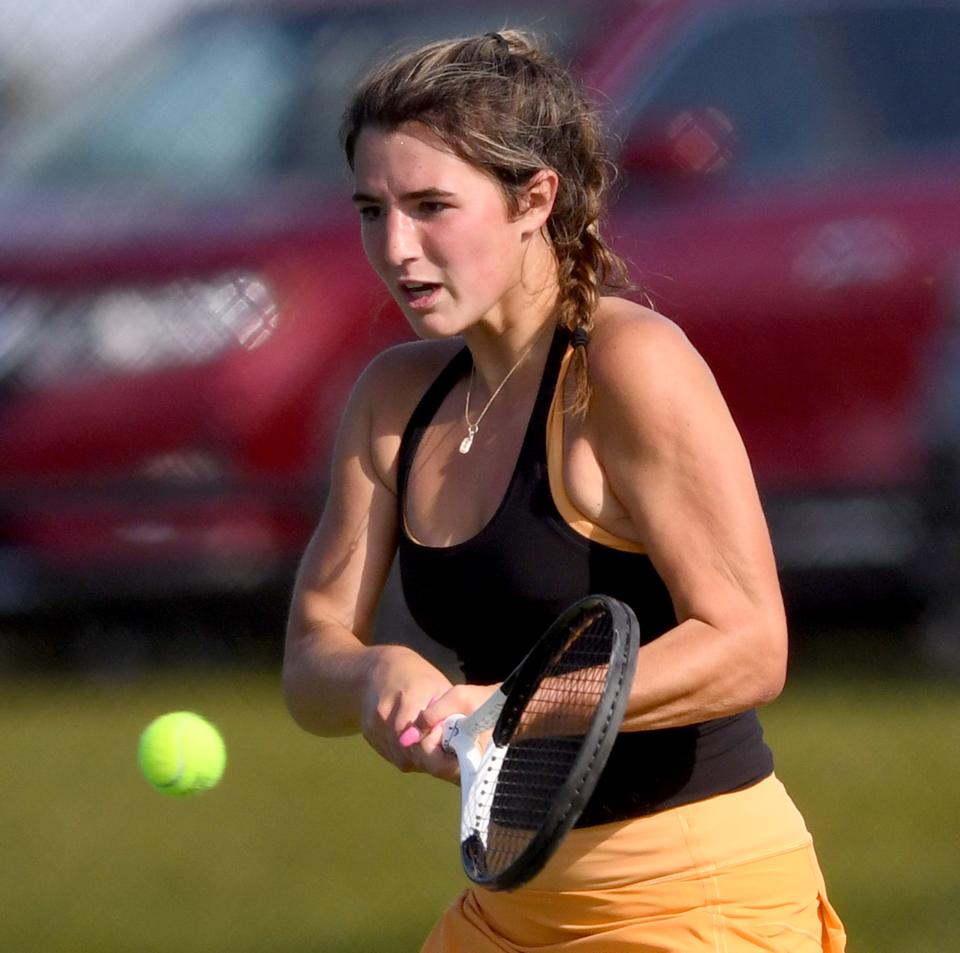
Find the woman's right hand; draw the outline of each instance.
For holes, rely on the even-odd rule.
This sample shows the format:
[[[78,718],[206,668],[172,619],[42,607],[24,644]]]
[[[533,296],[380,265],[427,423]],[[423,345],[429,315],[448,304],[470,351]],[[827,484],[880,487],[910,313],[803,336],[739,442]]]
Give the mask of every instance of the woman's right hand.
[[[493,692],[499,687],[499,683],[490,685],[460,684],[454,686],[445,694],[437,698],[421,712],[415,721],[401,736],[400,742],[407,750],[415,766],[414,770],[422,771],[440,779],[455,783],[459,782],[460,773],[457,755],[443,748],[442,741],[446,720],[453,715],[468,716],[489,699]],[[480,735],[477,741],[481,750],[487,745],[493,729]]]
[[[416,722],[422,711],[450,690],[452,683],[442,672],[412,649],[398,645],[382,645],[369,648],[370,656],[361,696],[361,731],[368,743],[383,757],[402,771],[425,770],[409,749],[401,743],[400,736]]]

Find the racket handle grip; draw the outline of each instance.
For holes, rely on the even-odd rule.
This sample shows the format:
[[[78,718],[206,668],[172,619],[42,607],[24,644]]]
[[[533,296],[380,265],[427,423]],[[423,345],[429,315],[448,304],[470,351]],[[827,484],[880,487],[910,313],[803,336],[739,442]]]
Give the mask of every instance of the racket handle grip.
[[[448,752],[455,752],[454,740],[460,733],[460,722],[466,717],[462,714],[454,714],[447,717],[443,724],[443,729],[441,739],[441,745],[444,750]]]
[[[454,714],[445,719],[441,739],[441,745],[445,751],[455,754],[459,765],[462,798],[468,797],[476,779],[483,754],[475,744],[476,735],[469,732],[470,721],[461,714]]]

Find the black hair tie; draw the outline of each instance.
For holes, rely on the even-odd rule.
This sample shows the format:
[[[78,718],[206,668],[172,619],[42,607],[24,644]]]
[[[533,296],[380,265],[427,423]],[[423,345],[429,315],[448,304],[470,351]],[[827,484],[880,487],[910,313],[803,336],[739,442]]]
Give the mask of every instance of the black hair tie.
[[[590,340],[590,333],[585,328],[579,327],[572,332],[570,341],[573,347],[577,348],[581,347],[586,348]]]
[[[509,52],[509,43],[499,32],[490,32],[484,35],[485,37],[494,39],[500,49],[505,52]]]

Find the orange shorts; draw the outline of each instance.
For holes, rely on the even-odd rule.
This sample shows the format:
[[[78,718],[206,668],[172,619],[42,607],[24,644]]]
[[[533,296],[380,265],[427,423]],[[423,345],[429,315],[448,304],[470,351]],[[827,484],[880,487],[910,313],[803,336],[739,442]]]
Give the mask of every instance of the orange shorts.
[[[426,953],[637,953],[844,953],[845,929],[828,902],[820,869],[805,823],[778,779],[771,777],[750,788],[649,816],[571,831],[545,869],[527,885],[511,893],[469,888],[446,911],[421,949]]]

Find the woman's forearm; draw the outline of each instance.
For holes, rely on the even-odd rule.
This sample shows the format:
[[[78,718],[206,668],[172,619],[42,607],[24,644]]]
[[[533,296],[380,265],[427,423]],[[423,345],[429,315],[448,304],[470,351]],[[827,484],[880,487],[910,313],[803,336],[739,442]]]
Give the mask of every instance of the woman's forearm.
[[[327,622],[306,627],[303,631],[288,633],[282,678],[284,699],[290,714],[301,728],[315,734],[329,736],[351,734],[360,730],[361,699],[363,687],[376,649],[363,644],[355,635],[338,623]]]
[[[722,631],[700,620],[689,619],[641,649],[635,678],[622,730],[633,731],[680,726],[735,714],[769,702],[782,691],[786,667],[786,638],[778,621],[756,622],[737,631]]]

